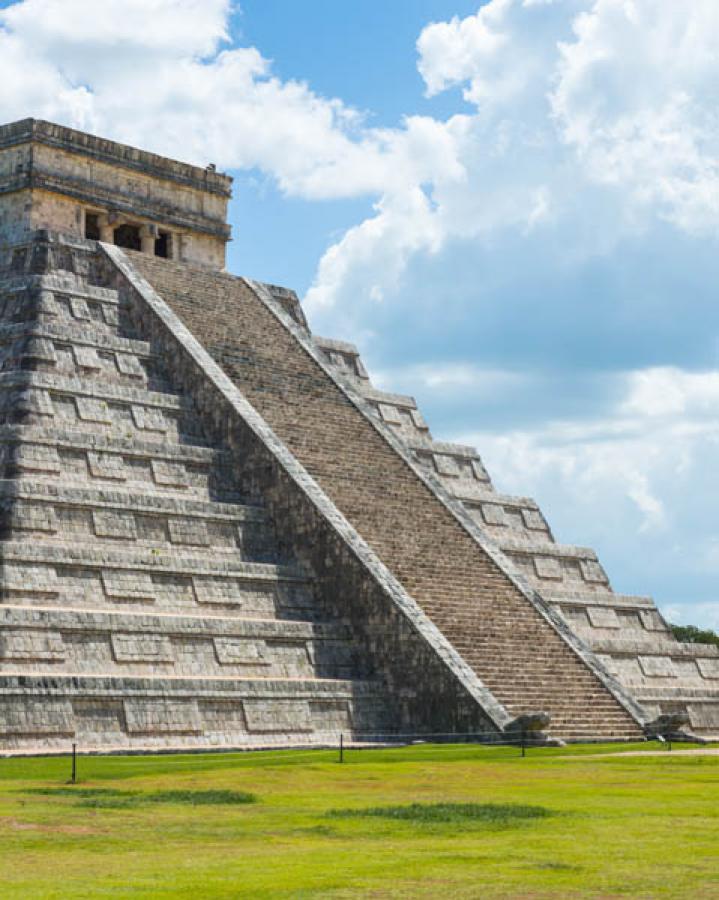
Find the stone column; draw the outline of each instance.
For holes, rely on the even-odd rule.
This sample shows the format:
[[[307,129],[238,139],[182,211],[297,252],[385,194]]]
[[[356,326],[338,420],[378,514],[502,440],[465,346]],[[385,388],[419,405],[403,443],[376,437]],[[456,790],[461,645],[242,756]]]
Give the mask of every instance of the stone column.
[[[111,244],[114,243],[114,225],[109,221],[109,217],[106,215],[102,215],[98,217],[98,222],[100,233],[100,241]]]
[[[141,244],[141,251],[149,255],[154,255],[155,251],[155,244],[158,234],[158,230],[156,225],[150,224],[152,225],[143,225],[140,230]]]

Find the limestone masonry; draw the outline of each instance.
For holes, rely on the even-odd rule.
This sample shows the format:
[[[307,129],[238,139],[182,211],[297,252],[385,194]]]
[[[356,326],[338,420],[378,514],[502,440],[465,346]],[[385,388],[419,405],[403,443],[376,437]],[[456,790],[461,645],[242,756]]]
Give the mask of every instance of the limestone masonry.
[[[96,750],[229,747],[312,744],[413,733],[480,734],[499,740],[541,727],[538,739],[621,740],[684,729],[703,736],[719,735],[719,650],[676,642],[651,599],[615,594],[593,550],[556,543],[535,501],[497,493],[474,448],[435,441],[413,399],[374,389],[354,345],[312,336],[294,292],[225,274],[226,210],[231,181],[225,176],[44,122],[29,120],[0,127],[0,429],[1,483],[0,752],[65,751],[71,742]]]

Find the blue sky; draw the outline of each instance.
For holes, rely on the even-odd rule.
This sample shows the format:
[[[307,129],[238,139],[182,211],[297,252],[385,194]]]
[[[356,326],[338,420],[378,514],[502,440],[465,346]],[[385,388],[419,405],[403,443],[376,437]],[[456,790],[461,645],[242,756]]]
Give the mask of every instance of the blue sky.
[[[477,444],[499,490],[537,497],[559,540],[596,547],[617,591],[652,594],[670,618],[719,628],[719,528],[715,511],[719,494],[719,303],[719,120],[714,109],[719,72],[719,8],[714,0],[474,0],[370,0],[355,4],[311,0],[117,0],[20,0],[0,3],[0,120],[42,116],[197,163],[215,162],[236,177],[229,267],[234,272],[294,287],[304,298],[314,331],[355,341],[382,386],[416,395],[437,437]]]

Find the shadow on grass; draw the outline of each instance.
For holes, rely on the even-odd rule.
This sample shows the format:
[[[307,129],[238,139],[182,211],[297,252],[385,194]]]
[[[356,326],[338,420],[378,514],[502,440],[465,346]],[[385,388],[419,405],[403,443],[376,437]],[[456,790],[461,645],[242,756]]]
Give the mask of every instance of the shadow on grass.
[[[414,803],[410,805],[329,810],[326,815],[332,818],[378,818],[430,824],[482,825],[496,827],[508,827],[524,824],[532,820],[546,818],[556,814],[551,810],[540,806],[513,804],[482,804],[470,803],[460,804],[446,803],[428,804]]]
[[[63,787],[61,788],[41,788],[25,790],[21,793],[61,798],[71,798],[76,801],[74,805],[85,808],[111,808],[115,809],[136,808],[154,804],[179,804],[195,806],[212,806],[249,804],[257,802],[257,797],[251,793],[226,790],[208,790],[204,791],[174,790],[147,792],[114,790],[116,789]]]

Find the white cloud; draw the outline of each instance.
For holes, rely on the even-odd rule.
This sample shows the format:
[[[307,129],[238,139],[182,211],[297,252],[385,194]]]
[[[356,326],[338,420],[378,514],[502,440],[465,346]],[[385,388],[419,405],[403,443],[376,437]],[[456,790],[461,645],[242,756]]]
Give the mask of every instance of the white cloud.
[[[444,121],[425,116],[409,116],[394,128],[370,129],[361,114],[338,100],[319,96],[305,83],[277,79],[257,48],[233,46],[228,34],[230,0],[19,0],[0,11],[0,118],[40,115],[166,153],[228,168],[259,168],[274,178],[284,192],[311,199],[368,196],[376,203],[374,216],[346,232],[321,261],[309,300],[310,308],[323,309],[385,297],[401,285],[402,273],[415,257],[435,253],[452,240],[484,239],[510,228],[522,233],[562,224],[591,253],[582,220],[591,221],[598,185],[615,205],[601,236],[602,244],[620,237],[643,216],[660,215],[686,230],[716,230],[719,223],[719,126],[712,91],[718,75],[719,6],[712,0],[680,4],[664,0],[490,0],[474,15],[428,25],[418,37],[418,66],[430,95],[461,86],[468,111]]]
[[[719,56],[715,53],[719,27],[719,5],[713,0],[694,0],[690,3],[658,2],[654,0],[598,0],[574,21],[574,40],[561,43],[556,85],[552,97],[553,108],[564,139],[577,150],[594,180],[626,186],[635,202],[655,206],[660,213],[684,229],[719,229],[719,118],[715,110],[714,87],[719,77]]]

